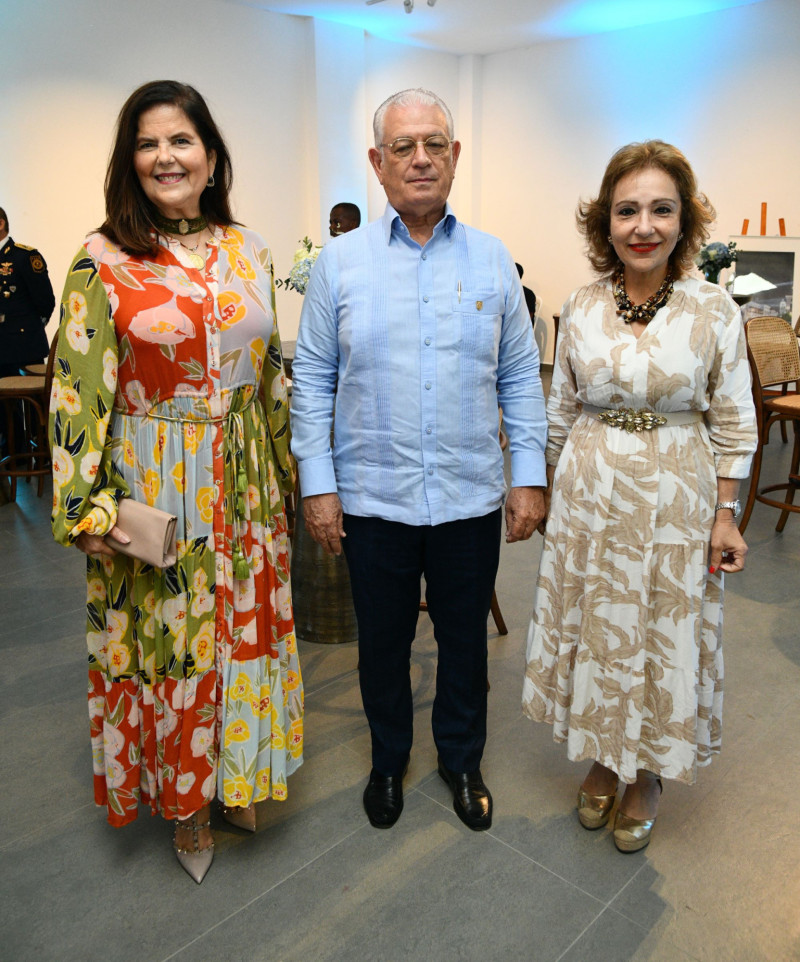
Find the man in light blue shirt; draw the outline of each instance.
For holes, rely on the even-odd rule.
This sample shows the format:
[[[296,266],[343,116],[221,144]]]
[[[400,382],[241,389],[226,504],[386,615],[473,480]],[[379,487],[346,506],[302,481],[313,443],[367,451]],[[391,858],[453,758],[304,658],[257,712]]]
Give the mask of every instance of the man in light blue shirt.
[[[499,438],[498,402],[510,441],[511,487],[505,505],[506,541],[529,539],[544,515],[546,419],[537,352],[515,264],[499,240],[458,223],[447,202],[461,147],[454,139],[451,113],[437,95],[416,88],[392,96],[376,111],[370,161],[389,199],[383,218],[331,241],[319,255],[306,293],[293,368],[292,424],[306,526],[314,539],[331,553],[346,552],[359,631],[360,685],[372,737],[372,769],[363,800],[372,826],[390,828],[403,810],[402,783],[412,743],[413,709],[409,671],[423,576],[439,654],[432,723],[440,774],[453,791],[455,812],[472,830],[490,827],[493,802],[479,770],[486,737],[487,621],[498,563],[505,483]]]

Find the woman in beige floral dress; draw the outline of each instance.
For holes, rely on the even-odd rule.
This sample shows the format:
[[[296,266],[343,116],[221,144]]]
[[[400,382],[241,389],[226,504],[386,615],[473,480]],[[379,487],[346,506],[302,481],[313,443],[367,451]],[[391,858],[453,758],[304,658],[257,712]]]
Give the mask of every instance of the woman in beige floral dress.
[[[714,214],[683,154],[667,143],[652,141],[623,147],[611,158],[597,199],[579,206],[577,224],[587,239],[589,261],[602,279],[573,293],[562,310],[556,363],[548,406],[549,438],[547,457],[551,497],[533,615],[529,631],[523,705],[530,718],[552,724],[556,741],[567,741],[569,759],[594,761],[578,792],[578,816],[583,827],[596,830],[607,823],[622,783],[626,786],[614,820],[614,841],[621,851],[637,851],[649,843],[665,777],[693,784],[698,766],[706,765],[720,748],[723,667],[721,646],[723,575],[743,570],[747,548],[736,526],[739,479],[746,478],[757,437],[743,329],[738,308],[721,288],[687,274]]]

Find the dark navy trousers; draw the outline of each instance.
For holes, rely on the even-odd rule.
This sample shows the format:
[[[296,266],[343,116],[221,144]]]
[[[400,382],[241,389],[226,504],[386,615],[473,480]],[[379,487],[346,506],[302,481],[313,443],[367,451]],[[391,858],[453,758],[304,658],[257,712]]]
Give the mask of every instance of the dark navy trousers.
[[[418,619],[422,575],[426,585],[426,599],[438,649],[436,692],[432,712],[432,730],[441,761],[453,772],[471,772],[479,767],[486,739],[487,681],[487,623],[499,560],[502,512],[500,508],[486,516],[429,526],[416,526],[375,518],[345,515],[343,545],[349,568],[359,635],[359,669],[362,700],[372,735],[372,766],[383,775],[400,775],[408,759],[413,740],[413,708],[410,675],[410,653]]]

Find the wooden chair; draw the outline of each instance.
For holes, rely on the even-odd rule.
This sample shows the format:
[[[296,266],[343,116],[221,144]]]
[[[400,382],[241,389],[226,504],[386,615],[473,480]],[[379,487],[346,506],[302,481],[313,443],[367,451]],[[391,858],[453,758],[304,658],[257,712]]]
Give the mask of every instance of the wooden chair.
[[[776,389],[763,392],[765,397],[776,397],[785,396],[798,393],[798,383],[794,381],[794,386],[791,388],[791,382],[786,382]],[[788,439],[787,430],[785,421],[780,421],[780,430],[783,443],[787,443]],[[788,324],[784,319],[774,315],[763,315],[756,317],[750,319],[752,320],[770,318],[783,323]],[[800,316],[794,328],[796,335],[800,326]],[[764,443],[768,443],[768,437]]]
[[[38,477],[37,496],[42,497],[45,477],[50,474],[52,465],[47,434],[50,396],[56,347],[58,338],[56,334],[51,345],[44,375],[19,375],[0,378],[0,399],[5,409],[6,431],[8,453],[0,462],[0,477],[7,477],[9,481],[10,501],[15,502],[17,479]],[[21,408],[22,437],[16,437],[15,412]]]
[[[785,385],[800,380],[800,352],[796,335],[790,325],[780,317],[753,317],[745,325],[748,355],[751,370],[758,431],[758,444],[753,462],[749,492],[739,527],[744,532],[756,501],[778,508],[782,511],[775,530],[783,531],[789,512],[800,512],[800,506],[793,503],[794,494],[800,484],[800,396],[797,392],[783,393]],[[794,430],[794,444],[787,482],[765,486],[759,490],[759,483],[764,447],[768,441],[770,427],[777,422],[791,422]],[[786,491],[786,497],[782,502],[766,495],[776,491]]]
[[[500,609],[496,591],[493,591],[491,602],[490,610],[499,635],[504,635],[508,634],[508,630]],[[427,601],[421,599],[419,607],[420,611],[428,611]]]

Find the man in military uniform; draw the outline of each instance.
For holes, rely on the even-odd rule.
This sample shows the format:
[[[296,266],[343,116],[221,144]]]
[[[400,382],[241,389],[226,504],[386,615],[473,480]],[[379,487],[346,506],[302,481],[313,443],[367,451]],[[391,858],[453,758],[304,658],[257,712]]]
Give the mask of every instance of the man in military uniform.
[[[8,219],[4,210],[0,207],[0,377],[18,374],[20,368],[28,364],[43,362],[48,352],[48,343],[44,328],[55,306],[55,299],[44,259],[35,248],[15,243],[9,235]]]

